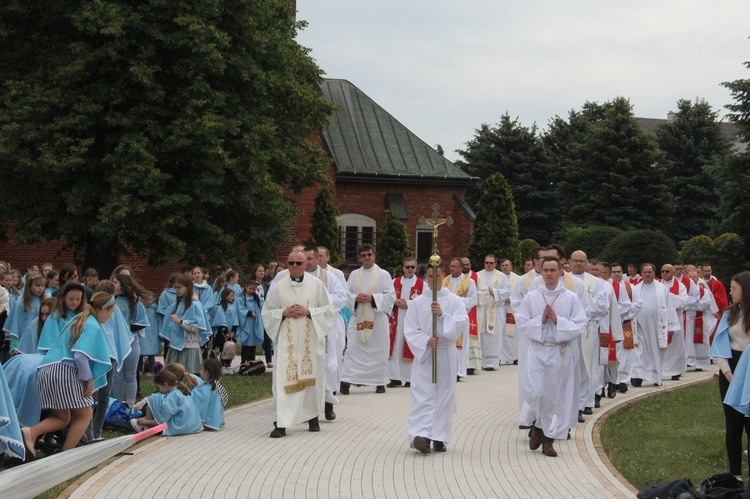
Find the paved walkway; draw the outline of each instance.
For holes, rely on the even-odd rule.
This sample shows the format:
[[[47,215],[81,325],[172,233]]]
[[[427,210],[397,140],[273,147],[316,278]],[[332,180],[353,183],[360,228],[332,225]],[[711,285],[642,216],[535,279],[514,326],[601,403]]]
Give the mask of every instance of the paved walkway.
[[[553,459],[529,450],[526,432],[518,429],[517,366],[507,365],[494,372],[482,372],[459,383],[457,390],[458,407],[448,452],[424,456],[407,447],[406,420],[411,406],[408,388],[389,389],[385,394],[374,394],[374,387],[353,388],[336,409],[338,419],[329,423],[321,419],[321,433],[308,433],[306,424],[288,430],[285,438],[269,439],[273,418],[270,399],[227,411],[226,426],[221,432],[177,437],[161,437],[106,466],[82,484],[71,498],[140,498],[145,496],[172,498],[301,497],[390,498],[535,497],[606,498],[635,497],[635,489],[619,481],[597,455],[593,432],[595,423],[608,409],[640,396],[709,378],[715,372],[687,373],[680,382],[666,381],[661,388],[631,388],[628,394],[601,401],[603,406],[573,431],[571,440],[554,442],[559,456]]]

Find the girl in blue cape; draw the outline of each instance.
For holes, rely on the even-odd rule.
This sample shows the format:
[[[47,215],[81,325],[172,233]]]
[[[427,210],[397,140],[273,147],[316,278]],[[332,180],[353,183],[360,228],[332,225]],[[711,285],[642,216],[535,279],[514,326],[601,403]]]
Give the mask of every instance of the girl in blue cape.
[[[138,432],[162,423],[167,423],[167,429],[163,432],[163,436],[171,436],[195,433],[202,431],[203,427],[200,414],[193,400],[189,395],[185,395],[182,390],[188,391],[186,387],[182,387],[173,373],[165,369],[156,374],[154,378],[154,384],[158,392],[146,398],[145,402],[148,406],[146,417],[131,420],[131,425]]]
[[[190,395],[199,411],[204,428],[213,431],[219,431],[224,425],[224,408],[228,400],[228,394],[220,382],[221,376],[221,364],[215,357],[208,357],[201,366],[201,377],[204,383],[196,387],[192,390]]]
[[[194,292],[197,296],[199,300],[203,305],[206,313],[210,313],[216,304],[215,302],[213,289],[210,285],[204,278],[206,272],[200,267],[194,267],[192,271],[192,276]]]
[[[59,276],[58,272],[54,270],[50,270],[45,278],[46,278],[46,293],[50,296],[54,296],[59,289],[60,285],[59,284]]]
[[[143,337],[140,343],[142,356],[147,357],[149,368],[148,374],[154,375],[155,357],[159,352],[160,347],[159,328],[160,323],[159,316],[157,312],[158,306],[158,300],[152,297],[150,303],[144,300],[144,305],[146,309],[147,318],[149,322],[149,326],[143,330]],[[143,370],[145,371],[145,366]]]
[[[39,274],[31,274],[28,278],[21,298],[12,309],[4,325],[4,329],[10,333],[11,340],[10,351],[13,352],[17,347],[19,341],[29,324],[37,318],[41,303],[46,298],[44,278]]]
[[[0,368],[0,455],[4,455],[21,459],[25,459],[25,449],[19,420],[4,373],[2,368]]]
[[[77,318],[66,325],[61,332],[59,341],[54,342],[42,360],[38,372],[37,387],[41,409],[50,409],[50,415],[35,426],[22,429],[24,443],[29,454],[35,458],[34,444],[37,438],[42,435],[63,429],[70,424],[62,450],[68,450],[76,447],[92,419],[93,392],[106,384],[106,374],[111,368],[109,354],[100,325],[108,321],[114,312],[116,300],[109,293],[99,292],[92,296],[91,301]]]
[[[204,310],[200,302],[193,298],[193,282],[190,277],[182,275],[177,278],[174,288],[177,296],[175,304],[168,318],[163,325],[159,335],[169,341],[169,346],[165,358],[166,363],[181,363],[189,373],[198,373],[202,359],[200,347],[207,342],[210,337],[210,327],[207,323]]]
[[[47,319],[50,315],[56,303],[56,298],[46,298],[41,304],[38,310],[37,318],[30,322],[21,336],[15,350],[14,354],[36,354],[37,352],[39,339],[41,335],[43,327]]]
[[[141,302],[141,297],[149,297],[150,293],[138,284],[131,275],[122,273],[113,277],[112,281],[115,287],[116,302],[118,307],[128,324],[131,333],[130,344],[131,353],[122,361],[122,369],[115,370],[113,382],[113,396],[130,407],[135,403],[136,395],[138,391],[138,366],[141,355],[140,343],[141,331],[149,326],[145,307]]]
[[[255,351],[257,346],[263,344],[264,340],[264,329],[261,317],[261,311],[262,303],[256,292],[258,285],[252,281],[245,284],[245,291],[238,305],[238,310],[240,325],[236,337],[237,341],[241,343],[241,364],[255,359]]]
[[[750,309],[750,272],[744,271],[734,276],[731,281],[730,290],[732,305],[724,311],[711,348],[710,356],[715,359],[720,368],[719,377],[719,388],[722,399],[725,419],[725,442],[731,474],[742,482],[742,448],[743,432],[750,436],[750,354],[750,315],[745,312]]]
[[[37,353],[44,354],[58,341],[60,333],[64,327],[72,318],[81,313],[85,309],[86,303],[86,297],[84,287],[80,284],[73,282],[68,282],[59,290],[56,296],[57,301],[51,315],[45,323],[39,338]]]
[[[213,310],[213,315],[211,323],[214,335],[213,344],[213,348],[220,353],[222,350],[227,337],[231,333],[236,333],[239,325],[235,296],[235,292],[230,287],[226,287],[221,291],[219,304]]]
[[[157,314],[158,318],[157,327],[157,334],[159,334],[164,326],[165,323],[168,322],[173,309],[176,302],[177,296],[174,288],[176,281],[182,274],[178,273],[172,273],[169,277],[167,285],[160,294],[157,307]],[[159,337],[164,343],[164,352],[168,351],[168,342],[166,339]]]

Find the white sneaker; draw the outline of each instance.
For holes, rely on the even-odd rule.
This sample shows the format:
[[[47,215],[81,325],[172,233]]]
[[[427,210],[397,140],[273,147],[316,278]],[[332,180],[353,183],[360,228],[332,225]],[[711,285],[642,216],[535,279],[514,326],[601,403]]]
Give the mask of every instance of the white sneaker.
[[[146,430],[147,428],[137,423],[137,419],[133,418],[134,419],[130,419],[130,424],[133,429],[137,432],[141,432]]]

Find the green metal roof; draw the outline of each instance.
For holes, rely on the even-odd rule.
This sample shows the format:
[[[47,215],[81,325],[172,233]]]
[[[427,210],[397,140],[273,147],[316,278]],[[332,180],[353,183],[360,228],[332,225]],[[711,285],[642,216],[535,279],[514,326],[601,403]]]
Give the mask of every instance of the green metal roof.
[[[479,179],[464,172],[419,138],[352,83],[342,79],[326,79],[319,85],[323,96],[338,108],[330,118],[329,126],[322,131],[323,140],[334,161],[337,173],[337,181],[353,181],[357,180],[414,183],[437,183],[455,185],[475,185]]]

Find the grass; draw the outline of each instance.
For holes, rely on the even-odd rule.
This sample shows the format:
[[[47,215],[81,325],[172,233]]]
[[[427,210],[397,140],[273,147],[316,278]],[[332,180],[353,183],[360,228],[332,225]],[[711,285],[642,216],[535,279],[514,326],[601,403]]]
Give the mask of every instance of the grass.
[[[632,485],[640,489],[647,485],[687,477],[697,485],[711,475],[728,471],[728,463],[724,441],[724,419],[717,379],[684,388],[655,395],[627,405],[605,419],[600,434],[603,448],[613,465]]]

